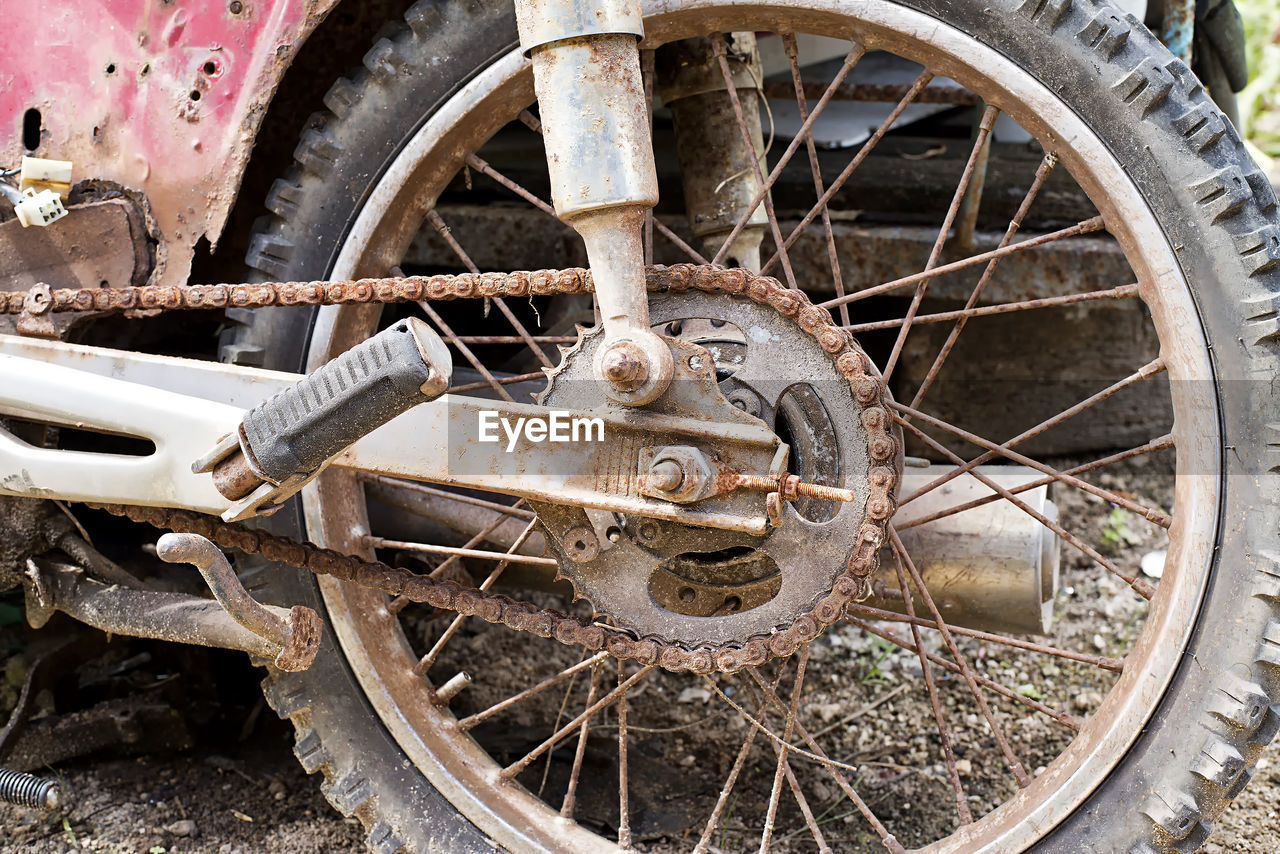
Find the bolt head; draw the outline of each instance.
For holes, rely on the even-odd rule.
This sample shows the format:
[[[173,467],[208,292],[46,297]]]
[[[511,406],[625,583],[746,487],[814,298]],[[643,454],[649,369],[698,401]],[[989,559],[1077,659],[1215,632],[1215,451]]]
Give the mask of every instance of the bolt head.
[[[676,460],[667,459],[659,462],[651,468],[648,477],[648,483],[651,488],[665,492],[676,491],[684,480],[684,472]]]
[[[629,391],[640,387],[644,382],[648,374],[648,360],[642,349],[631,341],[620,341],[609,346],[601,360],[601,369],[604,376],[610,383],[621,389]]]

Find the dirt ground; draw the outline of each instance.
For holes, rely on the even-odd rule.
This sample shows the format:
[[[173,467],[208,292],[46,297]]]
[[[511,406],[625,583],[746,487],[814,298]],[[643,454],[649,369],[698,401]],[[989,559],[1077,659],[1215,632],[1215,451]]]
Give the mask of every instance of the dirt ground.
[[[334,812],[292,756],[292,729],[275,718],[256,692],[257,675],[240,656],[116,639],[78,674],[69,704],[92,709],[122,736],[92,757],[56,762],[44,771],[61,779],[71,800],[56,816],[0,805],[0,853],[143,852],[147,854],[361,852],[362,828]],[[814,643],[802,703],[804,719],[833,757],[859,766],[858,787],[872,808],[907,846],[915,846],[947,834],[955,825],[955,808],[916,657],[846,623]],[[693,846],[748,727],[714,692],[751,704],[746,688],[730,677],[708,684],[691,677],[658,673],[631,695],[631,811],[639,851],[684,852]],[[1087,558],[1066,550],[1051,644],[1092,653],[1120,656],[1140,630],[1146,604],[1121,583],[1090,567]],[[579,660],[578,651],[469,620],[446,647],[438,668],[451,674],[483,651],[486,673],[453,703],[458,716],[473,713]],[[1113,677],[1093,667],[960,638],[960,647],[977,671],[1055,709],[1085,716],[1100,702]],[[990,810],[1013,790],[1006,766],[961,680],[935,671],[969,804],[976,817]],[[1207,852],[1270,852],[1280,847],[1280,749],[1273,747],[1262,759],[1252,786],[1222,819]],[[1120,568],[1136,572],[1142,557],[1164,547],[1164,531],[1125,517],[1092,496],[1059,490],[1054,496],[1066,527],[1109,549]],[[548,691],[472,733],[500,763],[513,760],[545,738],[555,717],[584,708],[589,680],[583,677],[568,692]],[[617,828],[615,718],[609,710],[591,722],[576,817],[592,828],[609,834]],[[773,752],[758,738],[714,845],[724,852],[755,850],[773,776]],[[814,765],[796,762],[796,773],[829,844],[838,852],[883,850],[840,792]],[[995,697],[991,705],[1015,752],[1030,772],[1037,773],[1069,742],[1071,731],[1021,704]],[[1148,459],[1102,475],[1096,481],[1150,505],[1169,506],[1172,479],[1160,459]],[[576,740],[570,739],[545,762],[534,763],[519,779],[557,808],[569,775]],[[0,632],[0,720],[12,705],[22,676],[18,655],[33,637],[11,620]],[[775,851],[813,851],[815,847],[792,798],[781,802]],[[419,651],[432,645],[448,621],[406,611],[409,639]],[[929,650],[945,656],[939,638],[924,633]],[[903,624],[874,624],[906,637]],[[600,677],[616,678],[611,666]]]

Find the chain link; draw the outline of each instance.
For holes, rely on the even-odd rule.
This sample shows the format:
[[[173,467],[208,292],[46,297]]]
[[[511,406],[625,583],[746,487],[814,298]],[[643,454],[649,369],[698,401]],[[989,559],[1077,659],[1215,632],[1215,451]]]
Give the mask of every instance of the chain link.
[[[846,566],[827,593],[812,603],[784,629],[722,645],[690,648],[655,637],[639,637],[624,631],[453,582],[434,580],[381,562],[365,560],[190,511],[128,505],[91,505],[120,516],[166,530],[200,534],[219,546],[377,589],[387,594],[573,645],[677,672],[732,672],[792,654],[841,617],[846,605],[866,595],[896,502],[900,450],[883,398],[884,388],[868,357],[822,308],[813,305],[803,292],[786,288],[778,280],[744,271],[684,265],[649,268],[646,287],[654,292],[697,290],[733,294],[770,307],[789,318],[819,343],[851,386],[867,436],[871,467],[864,513]],[[0,294],[0,313],[251,308],[281,305],[328,305],[590,293],[593,284],[586,269],[554,271],[418,276],[331,282],[231,284],[199,286],[43,290],[37,301],[28,293]]]

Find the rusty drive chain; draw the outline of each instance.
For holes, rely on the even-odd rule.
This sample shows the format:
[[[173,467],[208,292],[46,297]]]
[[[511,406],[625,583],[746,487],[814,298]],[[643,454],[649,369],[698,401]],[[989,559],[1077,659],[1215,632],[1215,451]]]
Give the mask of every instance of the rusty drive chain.
[[[695,290],[733,294],[773,308],[815,339],[849,382],[867,432],[871,467],[863,518],[845,569],[836,578],[829,593],[817,599],[786,628],[723,645],[692,648],[578,618],[450,581],[439,581],[379,562],[362,559],[190,511],[131,505],[93,505],[108,512],[163,529],[203,535],[218,545],[376,589],[392,596],[500,624],[510,628],[673,671],[732,672],[792,653],[842,616],[845,606],[866,594],[895,505],[898,445],[883,397],[883,386],[868,357],[822,308],[813,305],[803,292],[787,288],[775,279],[737,270],[678,265],[647,270],[647,288],[654,292]],[[47,313],[236,308],[297,305],[330,305],[590,293],[593,284],[586,269],[552,271],[422,276],[330,282],[229,284],[49,290],[41,285],[26,292],[0,293],[0,314],[42,315]]]

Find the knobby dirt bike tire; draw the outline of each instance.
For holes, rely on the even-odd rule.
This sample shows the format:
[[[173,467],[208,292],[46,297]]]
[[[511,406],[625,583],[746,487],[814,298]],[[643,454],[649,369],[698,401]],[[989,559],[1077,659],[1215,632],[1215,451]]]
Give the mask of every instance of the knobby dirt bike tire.
[[[1091,126],[1133,178],[1178,254],[1210,346],[1221,413],[1223,490],[1214,563],[1185,655],[1153,716],[1124,759],[1082,806],[1047,833],[1035,849],[1048,852],[1195,851],[1218,815],[1247,782],[1259,754],[1280,723],[1280,570],[1280,404],[1269,389],[1280,363],[1280,238],[1273,191],[1232,129],[1213,135],[1220,113],[1202,88],[1169,71],[1171,59],[1152,34],[1133,18],[1092,0],[901,0],[901,4],[942,20],[1003,53],[1056,93]],[[332,268],[339,247],[381,172],[429,115],[481,68],[517,47],[514,14],[509,3],[432,0],[415,5],[373,45],[359,71],[334,83],[324,101],[329,110],[311,118],[295,152],[295,164],[272,187],[265,203],[274,215],[257,223],[247,261],[264,278],[285,281],[322,277]],[[480,832],[414,769],[364,697],[329,628],[320,655],[308,672],[269,674],[264,687],[273,709],[296,726],[298,758],[309,773],[323,773],[325,796],[342,814],[360,818],[375,852],[493,850]],[[234,324],[223,337],[224,359],[292,371],[302,371],[314,309],[228,312]],[[240,565],[252,592],[267,601],[325,609],[314,578],[306,571],[250,560]],[[305,536],[297,502],[267,523],[282,534]],[[1133,79],[1161,88],[1172,79],[1164,98],[1128,97]]]

